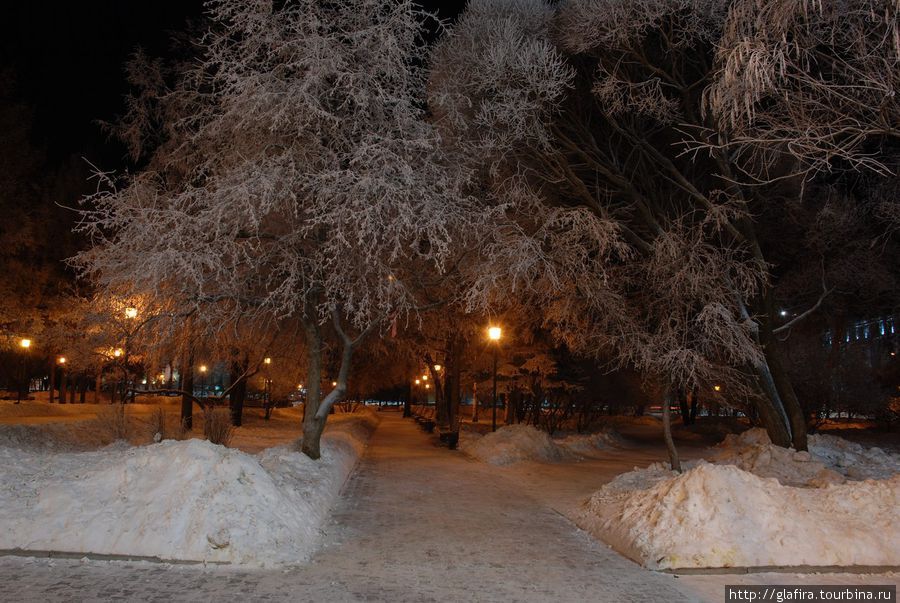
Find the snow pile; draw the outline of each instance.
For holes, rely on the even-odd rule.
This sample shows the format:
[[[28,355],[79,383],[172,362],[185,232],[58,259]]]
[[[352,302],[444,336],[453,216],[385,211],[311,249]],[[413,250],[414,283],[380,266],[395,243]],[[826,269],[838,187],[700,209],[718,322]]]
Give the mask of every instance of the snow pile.
[[[565,449],[557,445],[547,433],[529,425],[518,424],[505,426],[492,433],[482,436],[472,433],[467,433],[460,443],[460,449],[469,455],[489,464],[503,466],[525,461],[556,462],[568,457],[570,453]]]
[[[781,485],[775,478],[763,478],[730,465],[715,465],[702,462],[681,475],[666,472],[660,465],[621,476],[593,495],[584,505],[584,526],[646,567],[657,569],[703,567],[830,565],[897,565],[900,561],[900,475],[887,480],[856,482],[811,489]]]
[[[785,485],[817,487],[831,483],[841,483],[845,481],[844,477],[808,452],[800,452],[773,445],[763,429],[755,428],[738,435],[729,435],[718,447],[719,451],[711,460],[716,463],[732,465],[763,478],[774,478]]]
[[[342,421],[323,437],[322,458],[317,462],[287,447],[269,449],[255,456],[200,440],[167,441],[139,448],[120,443],[93,452],[55,453],[0,447],[0,462],[4,467],[0,497],[0,548],[149,556],[178,560],[244,563],[255,565],[289,564],[306,561],[317,546],[319,531],[339,491],[362,452],[371,418],[365,416]]]
[[[623,443],[620,436],[613,430],[608,428],[599,432],[591,434],[573,434],[560,439],[556,440],[556,444],[575,454],[582,455],[589,455],[597,451],[612,448],[619,446]]]
[[[825,462],[833,469],[850,479],[856,480],[871,479],[884,479],[900,472],[900,455],[887,452],[877,447],[867,448],[859,444],[832,435],[817,434],[808,437],[808,446],[811,453]]]
[[[754,428],[738,436],[728,436],[719,447],[719,453],[712,459],[719,464],[731,464],[762,477],[775,477],[783,484],[788,485],[816,487],[830,483],[842,483],[847,480],[884,479],[900,472],[900,455],[894,455],[877,448],[866,448],[838,437],[827,435],[814,435],[809,437],[809,452],[799,452],[772,445],[764,429]]]
[[[900,565],[900,459],[877,449],[870,449],[830,436],[811,436],[809,453],[774,447],[763,430],[751,430],[739,436],[728,436],[711,462],[686,463],[687,471],[679,476],[660,463],[621,475],[586,500],[580,520],[584,527],[645,566],[657,569],[703,567],[829,565]],[[863,477],[884,478],[851,481]]]

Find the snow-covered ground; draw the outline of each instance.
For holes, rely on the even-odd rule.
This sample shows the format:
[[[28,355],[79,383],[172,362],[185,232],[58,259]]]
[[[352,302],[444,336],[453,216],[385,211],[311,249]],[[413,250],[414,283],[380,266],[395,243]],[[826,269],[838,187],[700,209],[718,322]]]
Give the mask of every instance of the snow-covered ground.
[[[830,436],[811,436],[810,453],[787,450],[772,445],[762,430],[751,430],[739,436],[729,436],[709,461],[687,462],[684,474],[671,473],[662,462],[621,475],[595,493],[584,505],[578,523],[648,568],[674,568],[754,566],[900,565],[900,457]]]
[[[306,561],[317,547],[319,530],[346,479],[362,453],[367,438],[376,420],[371,412],[357,415],[334,415],[323,439],[322,459],[314,462],[288,445],[270,448],[255,455],[195,439],[136,446],[121,442],[103,448],[81,452],[61,452],[46,446],[28,446],[32,439],[11,431],[0,445],[0,462],[4,467],[0,495],[0,548],[159,557],[164,559],[227,562],[257,565],[290,564]]]
[[[506,466],[527,461],[554,462],[576,459],[580,456],[589,456],[600,450],[619,444],[619,439],[613,431],[608,430],[597,433],[584,435],[574,434],[559,438],[552,438],[545,432],[530,425],[516,424],[502,427],[495,432],[484,435],[473,432],[463,432],[460,447],[463,452],[479,460],[493,465]]]

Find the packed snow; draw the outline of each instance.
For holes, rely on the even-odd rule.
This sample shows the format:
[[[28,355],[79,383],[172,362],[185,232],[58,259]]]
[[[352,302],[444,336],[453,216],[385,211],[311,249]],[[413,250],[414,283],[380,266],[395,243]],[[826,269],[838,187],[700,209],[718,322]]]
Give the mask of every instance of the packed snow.
[[[545,432],[530,425],[516,424],[502,427],[495,432],[482,435],[466,431],[460,443],[460,449],[479,460],[493,465],[504,466],[526,461],[555,462],[574,459],[619,444],[619,437],[613,432],[608,430],[593,434],[581,435],[570,435],[556,440]]]
[[[578,523],[645,566],[656,569],[751,566],[900,565],[900,458],[876,448],[868,449],[832,436],[810,436],[810,452],[797,452],[772,445],[763,430],[751,430],[742,435],[728,437],[711,460],[688,463],[683,474],[674,473],[661,463],[620,475],[586,500]]]
[[[318,544],[320,528],[342,486],[358,460],[375,420],[372,415],[342,415],[323,437],[321,459],[315,462],[288,445],[265,450],[256,456],[196,439],[163,442],[137,447],[121,442],[90,452],[55,452],[40,448],[22,448],[0,445],[0,462],[4,467],[0,497],[0,548],[157,557],[163,559],[237,563],[264,566],[301,563],[309,559]]]

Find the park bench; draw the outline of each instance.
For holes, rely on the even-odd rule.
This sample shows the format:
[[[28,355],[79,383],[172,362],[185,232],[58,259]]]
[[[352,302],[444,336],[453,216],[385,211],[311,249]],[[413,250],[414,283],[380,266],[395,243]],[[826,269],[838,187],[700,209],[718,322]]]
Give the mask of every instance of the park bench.
[[[414,418],[419,426],[428,433],[432,433],[435,427],[434,414],[434,409],[429,407],[419,406],[413,414]]]

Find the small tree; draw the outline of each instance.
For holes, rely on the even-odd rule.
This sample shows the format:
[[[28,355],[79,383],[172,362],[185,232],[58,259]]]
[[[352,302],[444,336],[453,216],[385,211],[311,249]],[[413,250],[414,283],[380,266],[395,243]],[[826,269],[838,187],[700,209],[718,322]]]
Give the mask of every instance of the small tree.
[[[276,321],[295,316],[302,324],[307,368],[307,393],[301,450],[314,459],[320,456],[319,441],[330,409],[346,392],[354,350],[388,318],[414,309],[416,302],[401,275],[441,271],[455,233],[478,229],[464,197],[459,196],[460,172],[444,166],[435,132],[422,118],[419,22],[412,1],[346,0],[323,3],[307,0],[280,3],[217,0],[207,3],[211,29],[197,40],[198,60],[179,67],[171,85],[162,87],[159,64],[141,61],[131,70],[150,93],[138,97],[120,132],[139,155],[146,140],[163,140],[148,153],[147,167],[114,189],[92,196],[80,227],[94,240],[94,248],[76,258],[84,273],[95,277],[102,286],[150,294],[164,292],[180,301],[199,327],[244,321]],[[329,339],[341,350],[335,388],[322,396],[323,352]],[[143,132],[152,123],[163,124],[156,137]]]

